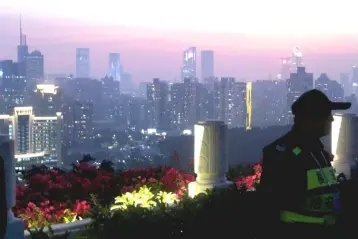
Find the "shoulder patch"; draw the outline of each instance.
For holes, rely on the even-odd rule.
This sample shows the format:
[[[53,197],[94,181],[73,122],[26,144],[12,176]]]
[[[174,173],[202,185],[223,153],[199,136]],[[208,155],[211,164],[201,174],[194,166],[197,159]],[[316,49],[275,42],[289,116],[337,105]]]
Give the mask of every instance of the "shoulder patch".
[[[302,148],[296,147],[291,151],[296,155],[296,156],[300,154],[302,150],[300,149]]]
[[[281,152],[286,150],[286,147],[282,145],[277,145],[276,147],[276,151],[277,150]]]

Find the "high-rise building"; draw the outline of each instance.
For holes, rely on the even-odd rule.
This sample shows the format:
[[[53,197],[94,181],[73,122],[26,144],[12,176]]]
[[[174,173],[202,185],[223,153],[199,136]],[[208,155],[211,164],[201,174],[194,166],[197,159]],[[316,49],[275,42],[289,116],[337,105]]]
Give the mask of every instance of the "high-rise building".
[[[183,83],[184,85],[184,105],[183,112],[184,128],[187,129],[191,129],[196,122],[196,116],[197,104],[196,99],[197,101],[196,94],[196,88],[197,82],[195,82],[190,78],[185,78]]]
[[[251,83],[241,82],[236,82],[236,79],[233,77],[223,77],[219,82],[215,84],[214,88],[214,92],[218,92],[217,97],[214,96],[214,116],[218,117],[217,119],[224,121],[230,128],[235,128],[242,127],[251,128]],[[250,117],[249,119],[246,117]],[[249,97],[249,99],[246,98]]]
[[[121,92],[125,93],[129,93],[132,92],[134,87],[133,88],[133,83],[131,74],[127,72],[121,72]]]
[[[352,87],[351,86],[349,73],[341,73],[340,76],[340,80],[339,82],[343,88],[345,96],[348,96],[352,94],[351,89]]]
[[[111,76],[114,80],[119,81],[121,81],[121,72],[120,57],[120,53],[110,53],[109,56],[109,76]]]
[[[74,144],[79,145],[86,143],[90,140],[93,135],[93,104],[89,102],[85,102],[75,101],[72,108],[73,120],[73,140]]]
[[[297,73],[292,73],[290,74],[290,78],[286,81],[287,85],[287,103],[288,111],[287,109],[288,115],[287,113],[288,124],[292,124],[293,120],[291,108],[292,104],[304,93],[310,90],[314,87],[313,73],[307,73],[305,69],[305,67],[297,67]]]
[[[196,71],[196,47],[191,47],[189,48],[183,52],[183,60],[182,73],[181,71],[182,77],[182,81],[187,78],[191,80],[192,81],[196,81],[196,76],[197,78]]]
[[[174,83],[171,85],[170,92],[170,102],[171,116],[170,120],[171,124],[171,128],[178,129],[185,129],[184,112],[185,91],[185,87],[184,83]]]
[[[291,65],[292,69],[291,68],[291,73],[296,73],[298,69],[296,68],[302,67],[304,66],[303,61],[303,57],[301,49],[299,47],[295,47],[292,51]]]
[[[0,120],[5,121],[8,126],[8,132],[3,132],[9,134],[10,139],[14,139],[16,166],[18,168],[27,168],[35,164],[47,164],[51,166],[56,166],[60,167],[63,165],[62,156],[62,114],[58,111],[55,116],[40,117],[33,114],[33,107],[15,107],[12,115],[0,115]]]
[[[281,79],[286,80],[290,77],[291,63],[291,58],[289,57],[285,57],[281,58],[281,71],[280,75]]]
[[[351,94],[353,94],[358,95],[358,66],[353,66],[352,69],[351,81],[351,85],[350,90],[351,88]]]
[[[26,60],[26,74],[27,82],[32,86],[36,85],[36,84],[44,79],[44,57],[41,52],[36,50],[27,55]]]
[[[283,125],[287,124],[286,116],[287,114],[287,91],[286,82],[282,80],[260,80],[253,82],[252,91],[252,119],[253,121],[251,125],[261,127],[266,127],[274,125]]]
[[[0,111],[4,113],[9,114],[12,112],[14,107],[23,105],[25,100],[26,84],[27,86],[26,78],[22,69],[23,63],[15,63],[11,60],[6,60],[4,61],[0,61],[0,71],[1,93],[1,101],[0,107],[2,107]]]
[[[214,77],[214,52],[210,50],[204,50],[206,51],[201,51],[201,75],[202,81],[205,81],[205,79],[209,79]]]
[[[28,48],[26,39],[26,35],[22,33],[22,26],[21,15],[20,18],[20,43],[17,47],[17,59],[18,63],[19,63],[23,62],[26,58],[28,54]]]
[[[32,104],[34,108],[34,114],[38,116],[51,116],[56,114],[56,112],[62,112],[62,96],[58,86],[51,84],[37,84],[35,89],[30,98]]]
[[[120,82],[111,77],[106,77],[102,79],[101,80],[102,85],[102,89],[101,112],[101,117],[107,120],[115,120],[119,113],[120,91]]]
[[[205,84],[201,83],[196,83],[195,102],[196,110],[196,114],[195,123],[198,121],[204,121],[209,119],[213,119],[213,96],[212,92]]]
[[[149,112],[150,116],[150,126],[153,128],[162,129],[167,130],[170,126],[170,120],[169,107],[168,109],[169,103],[169,87],[166,81],[161,81],[157,78],[153,78],[153,83],[149,83],[147,86],[147,99],[151,105]]]
[[[315,84],[315,88],[321,91],[326,94],[328,98],[332,101],[338,101],[336,102],[344,101],[344,91],[342,85],[340,84],[336,81],[332,80],[328,77],[326,73],[323,73],[316,79]]]
[[[76,77],[79,78],[89,78],[90,76],[90,52],[89,48],[77,48],[76,51]]]
[[[147,99],[147,90],[148,84],[151,84],[148,82],[140,82],[138,86],[138,95],[139,97]]]

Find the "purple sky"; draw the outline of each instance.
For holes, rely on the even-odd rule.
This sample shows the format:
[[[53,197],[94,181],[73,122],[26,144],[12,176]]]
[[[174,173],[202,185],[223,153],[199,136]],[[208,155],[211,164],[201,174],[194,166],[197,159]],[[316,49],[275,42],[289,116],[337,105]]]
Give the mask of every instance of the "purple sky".
[[[340,72],[349,72],[352,65],[358,62],[358,37],[354,34],[330,34],[305,36],[268,34],[264,36],[255,34],[225,33],[209,33],[177,29],[172,31],[163,29],[151,29],[147,27],[132,27],[115,26],[71,19],[42,16],[24,15],[23,20],[23,30],[27,35],[27,40],[30,50],[38,49],[45,55],[45,70],[46,74],[57,73],[70,73],[75,72],[75,47],[89,47],[91,52],[91,74],[97,77],[103,76],[106,72],[108,65],[108,53],[118,51],[121,55],[121,61],[126,71],[131,73],[136,82],[149,81],[154,77],[159,77],[164,80],[179,79],[182,60],[182,50],[191,46],[196,46],[198,51],[210,49],[215,51],[215,75],[220,76],[232,76],[246,80],[267,79],[270,72],[274,77],[280,70],[280,57],[289,56],[293,47],[298,46],[302,49],[305,64],[309,72],[314,72],[316,78],[320,72],[327,72],[332,79],[338,79]],[[16,59],[16,47],[19,42],[19,14],[5,13],[0,12],[0,59]],[[197,70],[200,77],[200,56],[197,65]]]

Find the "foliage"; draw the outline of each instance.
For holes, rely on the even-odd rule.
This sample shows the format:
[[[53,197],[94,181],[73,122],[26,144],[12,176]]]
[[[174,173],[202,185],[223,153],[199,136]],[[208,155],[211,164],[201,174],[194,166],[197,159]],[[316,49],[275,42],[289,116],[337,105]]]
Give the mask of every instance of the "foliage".
[[[40,202],[40,206],[37,206],[33,203],[29,202],[26,208],[17,211],[18,217],[23,219],[26,224],[26,228],[44,228],[49,226],[53,224],[62,223],[66,223],[73,222],[77,220],[82,220],[82,217],[86,216],[87,213],[90,208],[89,202],[83,201],[77,201],[73,204],[73,208],[70,209],[68,204],[64,203],[57,203],[53,202],[51,206],[48,200],[41,203]]]
[[[260,164],[250,167],[253,174],[242,177],[232,174],[232,178],[239,178],[238,182],[229,189],[209,191],[205,194],[201,194],[193,198],[189,198],[186,192],[182,193],[180,200],[175,200],[171,194],[167,194],[170,200],[155,200],[159,197],[163,199],[164,193],[159,192],[145,186],[134,192],[125,194],[116,198],[115,206],[108,208],[97,203],[93,203],[94,207],[91,213],[92,223],[83,233],[82,237],[87,239],[138,238],[143,237],[170,238],[174,237],[189,238],[199,237],[202,238],[211,236],[219,233],[222,237],[234,235],[237,231],[237,224],[246,229],[244,233],[240,233],[240,238],[253,238],[254,227],[255,223],[261,221],[256,217],[257,213],[256,210],[261,210],[256,192],[248,192],[247,189],[252,189],[259,181],[262,169]],[[224,221],[225,228],[221,227]],[[136,229],[140,224],[140,230]]]
[[[114,171],[110,161],[103,161],[99,168],[87,164],[94,159],[87,154],[79,163],[73,165],[72,170],[67,172],[59,169],[50,169],[44,166],[34,167],[30,170],[20,173],[25,183],[16,186],[17,203],[14,209],[15,215],[25,220],[27,228],[30,232],[33,238],[67,238],[52,235],[49,227],[49,233],[42,230],[54,224],[72,222],[88,217],[94,219],[81,238],[119,238],[108,234],[111,230],[116,233],[121,228],[120,236],[135,238],[145,231],[149,233],[162,230],[159,235],[167,236],[174,232],[174,236],[183,236],[183,228],[185,228],[185,235],[195,235],[194,225],[204,230],[207,226],[200,223],[205,222],[213,226],[207,217],[214,217],[214,213],[222,215],[221,222],[227,220],[223,218],[235,211],[235,205],[232,209],[227,208],[245,191],[254,187],[259,181],[261,170],[260,165],[237,168],[229,173],[231,179],[238,183],[231,190],[219,193],[215,191],[209,192],[205,195],[200,195],[193,199],[187,197],[187,185],[195,179],[193,175],[165,166],[138,170]],[[134,226],[142,225],[144,229],[131,235],[135,230]],[[219,207],[226,208],[223,212]]]
[[[260,182],[261,175],[262,171],[262,167],[261,164],[257,164],[253,166],[253,175],[247,175],[249,176],[242,177],[237,180],[235,180],[235,182],[238,187],[239,188],[243,188],[249,190],[254,190],[256,187]]]
[[[28,228],[37,228],[46,227],[55,223],[71,222],[86,216],[91,207],[89,203],[91,200],[91,195],[96,195],[98,203],[107,206],[113,203],[114,198],[123,193],[135,191],[143,186],[146,186],[156,192],[160,191],[176,193],[178,199],[186,190],[186,185],[190,182],[194,180],[193,176],[168,167],[163,167],[141,170],[129,170],[122,172],[116,172],[110,168],[110,163],[104,162],[99,169],[86,163],[80,163],[73,165],[73,169],[69,172],[62,171],[57,169],[50,169],[43,166],[39,167],[35,167],[28,171],[22,173],[25,184],[16,186],[17,203],[13,210],[15,215],[24,219]],[[88,155],[87,159],[92,158]]]
[[[254,212],[248,210],[249,204],[254,205],[255,202],[253,194],[245,193],[234,186],[226,190],[219,190],[209,191],[205,194],[201,194],[194,198],[190,198],[186,195],[179,201],[170,206],[166,204],[157,205],[157,207],[132,207],[125,210],[119,209],[111,212],[107,209],[94,207],[93,214],[93,222],[83,233],[82,238],[90,239],[139,238],[147,237],[164,238],[174,238],[178,237],[185,238],[205,238],[219,233],[223,238],[232,236],[237,234],[237,225],[245,229],[244,232],[240,232],[240,238],[247,238],[254,231],[246,230],[254,226],[255,217],[249,215]]]
[[[178,200],[175,194],[169,192],[160,191],[156,192],[152,190],[145,185],[137,190],[132,192],[128,192],[122,195],[115,198],[115,203],[110,208],[111,211],[122,210],[128,210],[132,208],[138,207],[147,208],[152,208],[156,207],[160,204],[172,204]]]

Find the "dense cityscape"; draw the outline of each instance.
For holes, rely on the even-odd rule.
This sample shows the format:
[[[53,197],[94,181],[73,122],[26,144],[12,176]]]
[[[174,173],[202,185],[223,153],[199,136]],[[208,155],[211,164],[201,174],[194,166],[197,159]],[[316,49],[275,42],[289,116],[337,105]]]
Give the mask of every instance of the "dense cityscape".
[[[235,236],[241,239],[290,238],[323,238],[327,239],[356,238],[358,207],[358,55],[355,6],[351,0],[335,2],[275,0],[241,1],[234,0],[206,1],[125,0],[77,1],[16,0],[0,2],[0,201],[0,239],[118,239],[155,237],[160,238],[208,238],[216,234],[226,238]]]
[[[352,112],[357,112],[357,107],[355,94],[358,83],[358,68],[353,66],[351,73],[341,73],[339,82],[331,79],[325,72],[316,78],[305,69],[304,58],[300,48],[294,47],[290,56],[281,58],[281,67],[276,75],[266,79],[249,82],[242,82],[233,77],[227,76],[219,77],[214,73],[215,57],[214,50],[199,50],[195,47],[189,47],[182,53],[181,81],[172,82],[157,78],[136,85],[132,82],[130,73],[122,66],[120,53],[109,53],[108,62],[108,72],[103,72],[103,78],[97,79],[91,77],[91,52],[89,48],[76,48],[76,72],[71,75],[46,75],[45,62],[46,58],[39,50],[29,51],[32,43],[28,44],[20,21],[20,34],[17,49],[17,60],[7,59],[0,60],[1,99],[1,133],[10,135],[15,141],[15,155],[18,169],[26,168],[34,164],[41,164],[64,167],[78,160],[80,154],[92,154],[99,160],[110,159],[119,168],[133,167],[133,160],[145,161],[150,164],[155,158],[160,161],[164,156],[157,147],[158,142],[170,136],[191,135],[196,122],[211,119],[224,121],[231,128],[243,128],[247,131],[257,127],[264,128],[277,125],[288,125],[292,123],[290,105],[305,91],[316,88],[328,95],[331,100],[347,100],[353,103]],[[197,62],[197,54],[201,54],[201,63]],[[197,76],[197,67],[201,72],[201,80]]]

